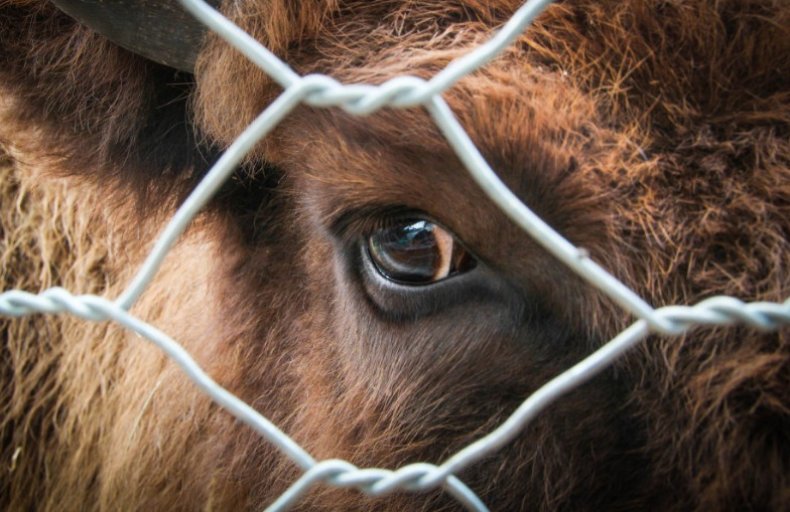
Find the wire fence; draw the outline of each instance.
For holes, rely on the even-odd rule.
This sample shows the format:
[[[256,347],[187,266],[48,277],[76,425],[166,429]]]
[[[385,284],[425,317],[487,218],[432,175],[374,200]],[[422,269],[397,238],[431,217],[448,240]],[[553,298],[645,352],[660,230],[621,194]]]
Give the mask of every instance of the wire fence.
[[[399,76],[377,86],[364,84],[343,84],[326,75],[299,75],[266,48],[202,0],[178,0],[189,12],[245,55],[285,89],[228,148],[178,210],[162,232],[141,268],[123,293],[115,301],[95,295],[75,295],[62,288],[51,288],[38,294],[13,289],[0,294],[0,314],[15,316],[66,313],[91,321],[112,320],[148,339],[170,357],[202,391],[290,458],[305,472],[266,510],[281,511],[292,507],[310,488],[320,482],[339,487],[354,487],[371,496],[380,496],[398,490],[417,492],[442,487],[469,510],[487,511],[485,504],[455,474],[512,441],[536,415],[564,394],[595,376],[651,333],[679,336],[695,326],[744,324],[762,330],[774,330],[790,323],[790,297],[782,303],[764,302],[745,303],[733,297],[715,296],[692,306],[678,305],[655,309],[546,224],[506,187],[485,161],[442,97],[442,92],[495,57],[513,41],[552,0],[528,0],[492,38],[469,53],[457,59],[428,80],[410,76]],[[554,256],[633,315],[637,320],[612,340],[535,391],[497,428],[437,465],[417,462],[397,469],[359,468],[344,460],[317,460],[274,424],[217,383],[203,371],[186,350],[164,332],[127,312],[154,277],[166,254],[202,207],[207,203],[252,148],[301,102],[316,107],[339,107],[355,115],[366,115],[384,107],[402,108],[420,106],[425,108],[476,182],[500,209]]]

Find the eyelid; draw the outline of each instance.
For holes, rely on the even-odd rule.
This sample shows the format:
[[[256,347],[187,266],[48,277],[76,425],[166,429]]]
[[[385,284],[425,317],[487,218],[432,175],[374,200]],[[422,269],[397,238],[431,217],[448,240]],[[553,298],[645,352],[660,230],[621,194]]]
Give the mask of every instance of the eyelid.
[[[399,205],[395,206],[368,205],[363,207],[355,208],[345,211],[330,224],[329,230],[332,235],[342,242],[347,244],[354,243],[362,237],[366,237],[381,229],[392,227],[405,220],[414,219],[426,220],[439,226],[453,234],[452,230],[423,211],[417,209]]]
[[[414,320],[440,312],[456,306],[475,304],[496,304],[511,305],[511,295],[501,278],[479,261],[473,269],[447,279],[443,279],[429,285],[416,286],[386,279],[380,275],[373,262],[367,258],[365,244],[357,244],[348,269],[357,276],[357,281],[368,304],[384,319],[396,322]],[[509,307],[500,309],[509,311]]]
[[[351,242],[366,234],[374,231],[379,228],[380,219],[386,216],[389,208],[375,205],[367,205],[369,206],[347,209],[332,219],[327,229],[331,235],[342,242]]]

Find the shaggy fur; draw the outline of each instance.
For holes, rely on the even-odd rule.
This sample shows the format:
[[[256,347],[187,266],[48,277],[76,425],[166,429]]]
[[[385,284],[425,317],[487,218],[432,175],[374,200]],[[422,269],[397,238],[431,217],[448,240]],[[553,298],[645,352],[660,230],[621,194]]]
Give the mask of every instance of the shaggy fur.
[[[420,460],[438,462],[501,422],[530,392],[616,334],[632,320],[538,247],[483,196],[421,109],[387,110],[359,120],[336,110],[298,109],[262,142],[175,248],[134,312],[182,342],[215,378],[273,420],[318,458],[346,458],[356,464],[391,467]],[[774,302],[790,297],[790,6],[784,0],[580,0],[556,3],[503,55],[444,95],[492,167],[530,207],[654,305],[689,304],[718,293]],[[217,155],[280,92],[274,83],[215,37],[207,38],[193,78],[143,60],[94,35],[40,0],[0,0],[0,179],[1,288],[41,289],[57,284],[78,291],[116,295],[131,276],[164,221]],[[783,510],[790,501],[790,342],[787,329],[769,335],[740,327],[696,330],[681,338],[651,338],[614,367],[553,405],[505,449],[459,475],[495,510]],[[9,510],[260,510],[299,476],[293,464],[206,399],[155,348],[115,326],[39,316],[0,322],[3,344],[0,366],[0,507]],[[517,8],[516,2],[450,1],[244,0],[225,7],[226,14],[303,73],[324,72],[348,82],[380,82],[404,72],[427,77],[489,36]],[[476,271],[419,291],[386,286],[367,273],[361,240],[402,213],[427,215],[451,230],[480,261]],[[315,488],[299,510],[452,510],[458,505],[439,492],[369,499],[355,491]]]

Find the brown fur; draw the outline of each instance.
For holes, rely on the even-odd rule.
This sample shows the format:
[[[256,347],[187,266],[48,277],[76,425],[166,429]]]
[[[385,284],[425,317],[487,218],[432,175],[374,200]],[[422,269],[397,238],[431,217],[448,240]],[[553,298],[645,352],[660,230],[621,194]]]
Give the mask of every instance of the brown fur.
[[[184,237],[133,311],[181,341],[213,376],[279,425],[318,458],[346,458],[358,465],[392,467],[420,460],[438,462],[498,424],[529,393],[615,334],[632,320],[538,247],[483,197],[422,109],[386,110],[365,118],[300,106],[255,151]],[[781,0],[576,1],[555,4],[501,57],[444,95],[492,167],[544,219],[656,306],[692,303],[717,293],[773,302],[790,297],[790,5]],[[280,91],[267,77],[213,36],[203,48],[194,80],[115,48],[38,0],[0,1],[0,141],[4,149],[0,215],[2,288],[40,289],[57,284],[79,292],[118,294],[142,259],[158,229],[215,157]],[[790,501],[790,343],[787,329],[767,335],[739,327],[696,330],[681,338],[651,338],[613,368],[554,404],[505,449],[459,475],[495,510],[784,510]],[[0,503],[6,510],[260,509],[299,476],[295,466],[205,398],[154,347],[113,325],[39,316],[16,320],[1,319]],[[227,14],[301,72],[325,72],[347,82],[380,82],[404,72],[428,76],[484,39],[514,11],[516,2],[440,1],[320,1],[250,0],[229,6]],[[395,209],[426,212],[452,231],[478,258],[489,274],[473,288],[395,299],[364,287],[357,243]],[[440,492],[369,499],[356,492],[317,487],[299,506],[305,510],[441,510],[458,506]],[[403,313],[390,315],[380,302],[402,301]]]

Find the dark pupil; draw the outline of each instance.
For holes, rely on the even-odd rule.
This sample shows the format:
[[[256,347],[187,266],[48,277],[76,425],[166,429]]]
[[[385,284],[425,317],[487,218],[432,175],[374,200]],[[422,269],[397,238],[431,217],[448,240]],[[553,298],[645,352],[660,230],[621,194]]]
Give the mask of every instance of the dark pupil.
[[[435,225],[429,222],[420,220],[383,229],[372,235],[369,240],[369,248],[372,259],[381,273],[392,280],[413,283],[429,283],[433,281],[441,254],[434,233]]]

